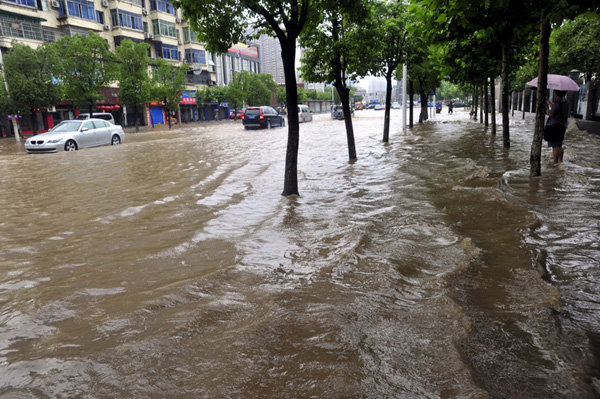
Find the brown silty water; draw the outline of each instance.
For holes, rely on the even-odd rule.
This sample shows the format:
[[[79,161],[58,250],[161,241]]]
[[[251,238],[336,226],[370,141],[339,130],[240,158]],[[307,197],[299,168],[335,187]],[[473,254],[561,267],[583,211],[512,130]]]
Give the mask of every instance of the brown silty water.
[[[287,129],[244,131],[239,121],[127,135],[124,145],[48,155],[29,155],[12,139],[0,140],[0,361],[0,398],[9,398],[487,398],[597,398],[598,303],[599,137],[572,128],[565,141],[565,164],[555,167],[545,147],[541,178],[528,177],[533,123],[515,118],[511,123],[511,149],[504,149],[501,136],[494,137],[482,124],[469,120],[468,111],[458,109],[402,133],[400,112],[393,109],[390,145],[382,144],[383,111],[357,111],[353,119],[359,160],[348,163],[344,123],[319,114],[313,122],[302,124],[298,170],[301,197],[281,198]]]

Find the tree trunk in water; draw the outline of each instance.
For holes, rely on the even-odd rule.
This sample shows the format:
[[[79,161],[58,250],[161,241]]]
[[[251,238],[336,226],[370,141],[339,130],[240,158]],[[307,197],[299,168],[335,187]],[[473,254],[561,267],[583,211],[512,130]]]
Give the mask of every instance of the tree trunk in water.
[[[492,128],[491,132],[492,136],[495,136],[497,132],[496,133],[497,128],[496,123],[496,118],[495,97],[495,82],[494,78],[490,78],[491,94],[491,110]]]
[[[421,111],[419,117],[419,123],[422,123],[428,119],[427,96],[426,92],[421,91],[420,93],[421,101]]]
[[[412,128],[414,126],[413,121],[414,120],[413,115],[413,106],[414,90],[414,86],[412,80],[411,80],[409,84],[409,108],[410,106],[409,113],[409,126]],[[403,99],[404,102],[407,99]]]
[[[539,50],[538,73],[537,99],[536,104],[536,118],[534,135],[531,147],[530,160],[530,176],[541,176],[541,154],[543,138],[543,132],[545,116],[545,105],[547,93],[547,78],[549,50],[549,39],[551,32],[551,27],[547,17],[546,9],[542,9],[540,21],[540,37]]]
[[[171,121],[171,112],[169,107],[168,106],[168,102],[166,96],[164,99],[164,103],[166,106],[165,105],[167,118],[168,122],[169,128],[170,130],[172,126]]]
[[[509,116],[508,102],[509,92],[508,78],[509,72],[508,73],[509,65],[509,53],[508,44],[504,43],[501,45],[502,51],[502,66],[501,73],[502,91],[501,95],[502,109],[503,133],[503,142],[504,148],[510,148]]]
[[[336,81],[334,85],[338,92],[342,105],[346,130],[348,146],[348,153],[350,162],[357,159],[354,136],[353,129],[352,118],[350,106],[350,91],[345,85],[345,84],[341,78],[341,73],[339,77],[340,78],[336,77]]]
[[[297,167],[299,144],[299,118],[297,112],[288,112],[288,137],[284,178],[284,187],[282,196],[299,195],[298,186]],[[280,40],[286,86],[287,87],[286,94],[287,110],[297,110],[298,98],[295,63],[296,49],[296,41],[288,38],[287,43]]]
[[[139,132],[139,126],[138,109],[138,105],[134,105],[134,121],[136,132]]]
[[[388,67],[388,70],[385,77],[386,79],[386,94],[384,122],[383,140],[384,144],[389,142],[390,114],[390,109],[392,89],[392,79],[393,71],[389,70],[392,69]]]

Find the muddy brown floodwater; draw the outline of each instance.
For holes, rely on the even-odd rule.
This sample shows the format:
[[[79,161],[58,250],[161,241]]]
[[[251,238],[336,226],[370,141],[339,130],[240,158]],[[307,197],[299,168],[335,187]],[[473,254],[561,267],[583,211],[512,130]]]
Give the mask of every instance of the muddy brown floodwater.
[[[123,145],[48,155],[27,155],[14,138],[0,141],[0,398],[575,398],[598,398],[598,355],[600,344],[599,240],[600,190],[600,137],[576,130],[567,134],[564,165],[555,167],[545,147],[541,178],[529,178],[529,152],[534,124],[515,118],[511,123],[511,149],[503,149],[501,135],[494,137],[463,110],[439,116],[402,134],[400,113],[393,109],[390,145],[382,145],[383,112],[357,111],[354,121],[359,161],[348,164],[344,124],[321,114],[302,126],[298,169],[300,198],[282,198],[287,128],[244,132],[239,121],[174,130],[128,134]]]

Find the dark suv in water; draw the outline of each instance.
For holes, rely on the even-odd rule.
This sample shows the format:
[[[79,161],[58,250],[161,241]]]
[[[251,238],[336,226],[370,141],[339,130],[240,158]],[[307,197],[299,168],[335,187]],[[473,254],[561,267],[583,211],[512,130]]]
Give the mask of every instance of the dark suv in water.
[[[282,127],[285,126],[285,118],[281,115],[273,108],[269,106],[262,106],[258,107],[248,107],[243,118],[243,124],[245,129],[256,128],[270,128],[274,126],[278,126]]]

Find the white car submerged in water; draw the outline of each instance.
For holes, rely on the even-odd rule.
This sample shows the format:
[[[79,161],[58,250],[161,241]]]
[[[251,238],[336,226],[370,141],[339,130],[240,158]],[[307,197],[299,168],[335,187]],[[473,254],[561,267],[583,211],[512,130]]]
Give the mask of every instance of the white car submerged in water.
[[[86,147],[92,147],[106,145],[117,145],[123,142],[124,138],[124,133],[123,128],[119,125],[114,125],[104,120],[98,119],[88,119],[84,120],[69,120],[61,122],[49,131],[27,139],[24,146],[28,153],[52,153],[62,151],[74,151]]]

